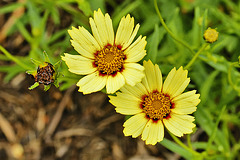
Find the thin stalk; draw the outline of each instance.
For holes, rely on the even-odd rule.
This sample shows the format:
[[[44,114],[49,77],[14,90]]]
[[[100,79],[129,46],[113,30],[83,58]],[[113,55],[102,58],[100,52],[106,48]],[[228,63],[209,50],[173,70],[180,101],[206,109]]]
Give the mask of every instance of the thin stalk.
[[[202,46],[194,56],[188,64],[183,68],[188,69],[189,69],[196,60],[200,54],[209,44],[208,43],[204,43]]]
[[[190,149],[192,149],[191,138],[189,133],[187,136],[187,142]]]
[[[172,137],[175,142],[183,148],[187,150],[193,154],[194,155],[198,155],[201,156],[199,155],[201,154],[196,151],[192,149],[187,146],[182,142],[174,135],[169,131],[170,136]]]
[[[175,36],[170,30],[165,23],[160,12],[157,4],[157,0],[154,0],[154,3],[155,9],[159,17],[161,23],[165,29],[173,39],[188,49],[191,53],[192,54],[194,55],[195,53],[192,49],[187,43],[180,39]]]
[[[21,67],[27,70],[31,69],[31,68],[23,63],[18,59],[12,55],[4,48],[0,45],[0,51],[2,51],[6,56],[7,57],[11,60],[13,61]]]
[[[238,62],[235,62],[231,63],[228,69],[228,79],[229,83],[232,87],[234,90],[238,92],[238,95],[240,93],[240,89],[233,83],[231,76],[232,75],[231,72],[233,66],[238,65]]]
[[[206,151],[208,151],[210,147],[211,146],[214,139],[217,131],[218,125],[223,114],[226,108],[226,104],[225,107],[224,105],[217,119],[216,123],[210,136],[207,144]]]

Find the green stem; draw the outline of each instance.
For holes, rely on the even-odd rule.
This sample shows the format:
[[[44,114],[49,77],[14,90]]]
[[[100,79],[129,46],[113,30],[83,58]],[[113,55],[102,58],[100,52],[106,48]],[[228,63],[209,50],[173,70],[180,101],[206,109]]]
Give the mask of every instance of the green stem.
[[[203,50],[209,45],[208,43],[204,43],[202,46],[194,56],[188,64],[183,68],[188,69],[189,69],[198,57]]]
[[[2,51],[6,56],[7,57],[11,60],[13,61],[21,67],[27,70],[32,69],[23,63],[18,59],[12,55],[4,48],[0,45],[0,51]]]
[[[169,131],[170,136],[174,139],[173,140],[183,148],[187,150],[193,154],[194,155],[199,155],[200,157],[200,153],[199,153],[196,151],[188,147],[182,142],[174,135]]]
[[[154,3],[155,9],[159,17],[161,23],[165,29],[174,40],[181,44],[185,47],[194,55],[195,53],[189,45],[185,42],[175,36],[170,30],[165,23],[160,12],[157,4],[157,0],[154,0]]]
[[[191,138],[189,133],[187,136],[187,142],[190,149],[192,149]]]
[[[231,76],[231,72],[232,66],[238,65],[238,62],[235,62],[231,63],[228,69],[228,79],[229,83],[232,87],[233,89],[239,93],[240,93],[240,89],[233,83]]]
[[[225,107],[224,105],[217,119],[216,123],[210,136],[207,144],[206,151],[208,151],[210,147],[211,146],[214,139],[217,131],[218,125],[223,114],[226,108],[226,104]]]

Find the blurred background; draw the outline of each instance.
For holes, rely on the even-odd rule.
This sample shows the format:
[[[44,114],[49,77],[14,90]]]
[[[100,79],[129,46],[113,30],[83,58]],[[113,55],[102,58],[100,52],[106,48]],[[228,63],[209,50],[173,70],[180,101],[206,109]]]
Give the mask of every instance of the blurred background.
[[[149,0],[59,0],[0,0],[0,7],[0,132],[0,160],[12,159],[35,160],[41,159],[46,160],[58,159],[69,160],[123,160],[127,159],[136,160],[159,160],[168,159],[173,160],[192,159],[175,144],[166,131],[165,134],[166,140],[154,146],[146,144],[139,138],[124,137],[123,130],[124,116],[116,113],[114,107],[108,101],[107,95],[101,92],[85,95],[77,91],[76,82],[82,77],[67,72],[67,66],[62,62],[59,72],[65,76],[59,77],[60,88],[53,86],[45,93],[42,85],[31,91],[27,88],[34,83],[33,77],[25,73],[29,69],[36,69],[30,59],[44,60],[43,51],[47,52],[51,62],[54,63],[60,60],[60,56],[64,53],[78,54],[71,45],[67,30],[74,26],[84,26],[90,33],[89,19],[98,8],[111,16],[115,32],[121,18],[129,13],[135,18],[135,24],[140,23],[139,35],[147,36],[147,44],[146,49],[148,54],[144,59],[149,59],[160,65],[164,78],[173,67],[185,66],[204,43],[203,33],[208,27],[216,28],[219,33],[218,41],[206,48],[189,70],[190,84],[187,90],[196,89],[201,95],[201,101],[195,114],[197,128],[190,137],[194,149],[207,155],[208,159],[240,159],[240,77],[239,70],[240,40],[240,0],[159,0],[158,5],[164,20],[174,35],[186,43],[192,51],[172,39],[160,23],[159,18],[155,10],[154,2]],[[12,57],[16,59],[28,67],[20,67]],[[187,137],[183,136],[180,140],[187,144]],[[12,56],[3,53],[5,48]]]

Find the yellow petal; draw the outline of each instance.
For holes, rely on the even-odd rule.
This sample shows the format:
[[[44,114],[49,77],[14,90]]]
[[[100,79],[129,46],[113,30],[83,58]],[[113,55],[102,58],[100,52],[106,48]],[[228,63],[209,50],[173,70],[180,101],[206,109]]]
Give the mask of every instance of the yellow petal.
[[[156,80],[157,86],[157,90],[160,91],[162,90],[162,74],[160,69],[158,65],[156,63],[155,66],[155,70]]]
[[[108,101],[115,106],[116,112],[126,115],[133,115],[142,112],[142,108],[140,106],[141,100],[138,98],[132,95],[125,93],[118,92],[116,95],[118,96],[109,96],[110,100]]]
[[[116,45],[120,45],[126,47],[125,43],[126,44],[127,44],[131,36],[134,26],[134,20],[133,16],[132,19],[129,14],[127,16],[122,18],[119,25],[118,30],[117,28],[115,43]],[[125,49],[124,47],[123,49]]]
[[[114,32],[111,18],[110,17],[108,14],[105,14],[105,20],[107,29],[108,37],[108,43],[112,45],[114,44]]]
[[[186,80],[182,82],[181,85],[175,87],[175,89],[173,89],[172,93],[173,93],[171,97],[175,97],[179,95],[185,90],[188,85],[190,81],[190,78],[186,78],[188,79],[184,79]]]
[[[146,144],[149,144],[154,145],[158,142],[162,141],[164,136],[164,128],[162,122],[162,121],[153,122],[152,120],[149,120],[143,131],[142,138],[145,142],[146,140]]]
[[[72,39],[71,42],[72,45],[77,52],[82,55],[89,58],[94,58],[94,54],[98,49],[99,51],[100,47],[97,42],[93,37],[85,28],[81,27],[78,29],[74,27],[72,27],[72,30],[68,30],[69,33]]]
[[[116,33],[115,44],[120,45],[122,44],[122,39],[123,39],[122,35],[124,28],[126,25],[125,21],[127,20],[125,20],[126,18],[127,17],[122,17],[120,22]]]
[[[170,110],[172,111],[172,112],[180,114],[190,114],[194,112],[195,110],[196,112],[197,107],[196,107],[200,102],[200,98],[199,100],[200,94],[195,94],[196,92],[196,90],[194,90],[192,91],[186,92],[174,98],[172,101],[174,104],[174,108]]]
[[[183,70],[183,68],[181,67],[177,70],[177,72],[175,68],[172,69],[168,75],[163,85],[163,93],[167,94],[172,98],[173,98],[179,95],[184,91],[188,84],[189,84],[190,80],[191,79],[187,78],[187,70]]]
[[[106,90],[108,94],[110,93],[114,93],[118,90],[125,84],[125,80],[123,75],[119,72],[117,72],[117,73],[114,77],[110,75],[107,79]]]
[[[79,25],[79,30],[83,36],[86,43],[87,41],[88,43],[88,45],[84,44],[85,45],[87,45],[83,47],[87,48],[93,47],[95,48],[94,53],[99,50],[101,49],[101,48],[94,37],[83,27],[80,27]],[[81,39],[80,40],[81,42]]]
[[[89,59],[79,55],[73,55],[65,53],[64,56],[60,57],[63,59],[61,60],[64,60],[68,67],[70,72],[81,75],[84,75],[89,74],[95,72],[97,68],[93,67],[93,60]]]
[[[162,91],[163,93],[167,93],[169,89],[168,90],[170,83],[171,83],[176,72],[176,68],[174,67],[169,73],[166,78],[163,84],[163,88]]]
[[[130,94],[140,99],[143,97],[141,96],[148,94],[148,93],[146,89],[142,83],[137,83],[135,86],[125,85],[119,90],[124,93]]]
[[[77,86],[79,86],[79,92],[83,92],[83,94],[90,94],[90,93],[99,91],[103,89],[106,84],[107,78],[107,76],[99,76],[99,73],[97,72],[95,72],[91,74],[86,76],[79,80],[79,83],[78,81]]]
[[[134,86],[136,83],[141,82],[141,81],[144,76],[144,72],[143,74],[144,67],[139,64],[135,63],[125,63],[124,65],[124,69],[122,73],[122,74],[124,77],[126,81],[126,83],[132,86]]]
[[[157,64],[154,66],[152,62],[149,60],[150,61],[145,61],[144,60],[143,65],[145,68],[145,77],[144,77],[142,82],[145,87],[146,87],[149,92],[151,92],[155,90],[159,90],[157,91],[161,92],[162,84],[162,75],[160,70]]]
[[[146,52],[145,47],[147,43],[145,39],[147,38],[145,37],[139,36],[137,40],[128,47],[124,52],[124,54],[126,54],[127,59],[124,61],[129,62],[137,62],[141,60],[146,54]]]
[[[131,44],[137,33],[139,29],[140,25],[138,24],[137,24],[134,29],[134,30],[131,34],[131,36],[128,40],[123,46],[123,49],[125,49]]]
[[[90,26],[94,37],[100,46],[101,48],[105,47],[106,43],[105,45],[104,42],[101,38],[98,31],[97,27],[93,19],[93,18],[90,17],[89,20]]]
[[[193,116],[185,115],[181,115],[171,112],[170,117],[167,119],[163,119],[163,122],[166,127],[170,132],[179,137],[183,136],[183,134],[188,134],[193,132],[193,130],[192,130],[195,126],[195,124],[191,122],[195,121]]]
[[[137,114],[133,116],[126,121],[123,126],[124,126],[124,128],[123,132],[125,136],[133,136],[131,137],[135,138],[142,134],[144,128],[148,121],[147,117],[146,119],[145,117],[145,113],[139,113],[141,114]]]
[[[107,45],[109,42],[110,37],[109,39],[108,34],[107,32],[109,28],[107,27],[104,15],[103,14],[100,9],[99,7],[98,11],[94,11],[94,22],[96,26],[97,31],[99,35],[99,37],[101,40],[103,46]],[[93,33],[95,37],[95,33],[93,31]],[[95,29],[94,31],[96,31]]]

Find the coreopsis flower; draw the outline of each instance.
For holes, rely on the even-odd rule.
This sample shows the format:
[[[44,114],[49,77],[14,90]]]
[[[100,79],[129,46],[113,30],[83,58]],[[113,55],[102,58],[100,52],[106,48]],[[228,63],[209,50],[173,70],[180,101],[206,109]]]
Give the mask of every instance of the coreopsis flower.
[[[50,61],[46,52],[45,51],[43,52],[44,58],[44,62],[42,62],[32,59],[33,63],[37,66],[37,69],[29,71],[26,72],[34,77],[35,83],[30,87],[28,88],[31,90],[37,87],[41,84],[45,85],[44,86],[44,90],[47,91],[51,86],[51,84],[53,84],[57,87],[59,87],[59,85],[57,79],[59,76],[59,72],[58,74],[57,70],[59,66],[61,61],[58,61],[56,64],[52,65]]]
[[[216,41],[217,41],[219,33],[219,32],[216,31],[216,29],[213,29],[209,27],[208,29],[204,31],[204,38],[207,42],[212,43]]]
[[[82,78],[79,81],[76,85],[79,86],[79,92],[83,92],[83,95],[102,90],[106,85],[106,93],[114,93],[124,85],[127,84],[132,86],[141,81],[144,76],[143,71],[144,67],[137,63],[139,61],[147,54],[145,49],[146,43],[145,37],[140,36],[133,42],[140,25],[138,23],[134,28],[134,18],[128,14],[127,16],[122,18],[119,25],[115,37],[111,17],[107,14],[104,15],[99,8],[98,11],[94,11],[94,17],[89,19],[89,20],[93,36],[83,27],[76,28],[74,27],[68,31],[72,39],[71,43],[74,48],[80,55],[73,55],[66,53],[62,57],[69,68],[70,72],[81,75],[87,75]]]
[[[180,67],[177,71],[174,67],[170,72],[162,85],[162,76],[161,71],[157,65],[154,66],[150,60],[148,62],[144,61],[143,65],[145,68],[145,76],[140,84],[139,82],[134,86],[126,85],[120,89],[120,92],[116,92],[116,96],[109,96],[110,102],[114,105],[117,112],[126,115],[133,115],[123,124],[124,128],[123,133],[127,136],[131,136],[135,138],[141,135],[142,140],[146,141],[146,144],[150,144],[154,145],[158,142],[162,141],[164,136],[164,126],[172,133],[177,136],[183,136],[183,134],[188,134],[192,132],[195,125],[193,122],[195,117],[188,115],[195,111],[197,106],[200,101],[199,96],[201,95],[196,94],[196,90],[189,91],[184,93],[182,93],[188,85],[190,81],[190,78],[187,78],[188,71]]]

